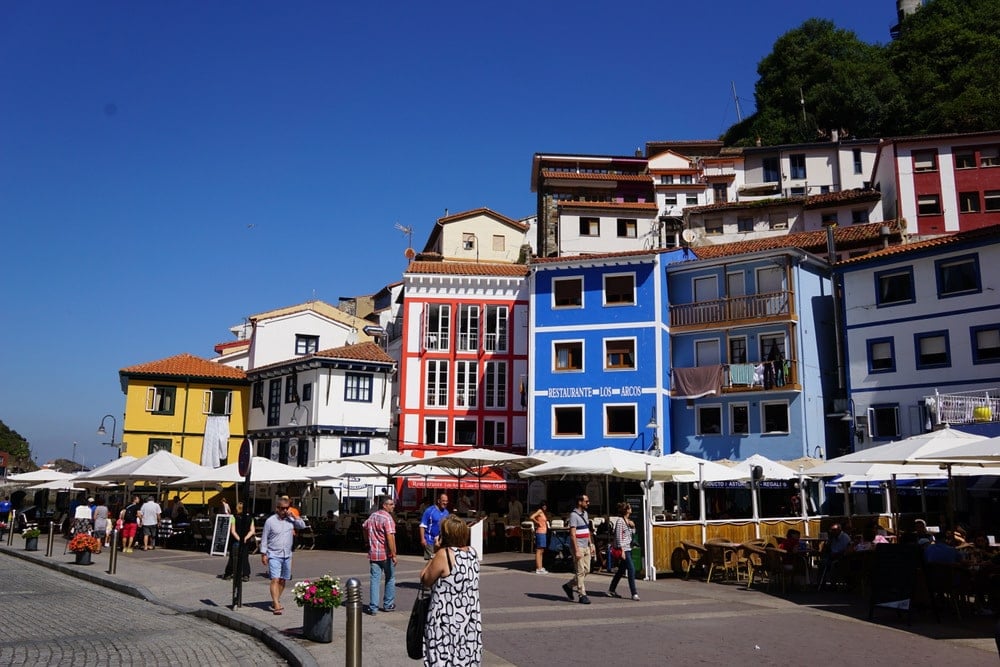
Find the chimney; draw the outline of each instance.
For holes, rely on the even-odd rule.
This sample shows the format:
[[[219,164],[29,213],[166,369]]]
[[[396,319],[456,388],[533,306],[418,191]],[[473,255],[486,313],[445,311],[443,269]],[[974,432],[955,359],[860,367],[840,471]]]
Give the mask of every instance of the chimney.
[[[889,225],[882,225],[879,230],[880,238],[882,242],[882,249],[888,248],[891,231]]]
[[[830,130],[830,136],[831,142],[835,143],[839,141],[839,130],[835,128]]]
[[[827,242],[828,262],[832,265],[836,263],[837,257],[835,243],[834,231],[836,227],[836,223],[827,224]]]

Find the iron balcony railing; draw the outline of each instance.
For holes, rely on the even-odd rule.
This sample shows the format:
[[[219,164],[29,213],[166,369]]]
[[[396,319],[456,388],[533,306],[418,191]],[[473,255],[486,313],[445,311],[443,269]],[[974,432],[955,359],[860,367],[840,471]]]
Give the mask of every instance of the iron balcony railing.
[[[937,393],[923,398],[930,416],[934,421],[933,425],[946,424],[967,424],[993,422],[1000,421],[1000,389],[996,388],[950,393]]]

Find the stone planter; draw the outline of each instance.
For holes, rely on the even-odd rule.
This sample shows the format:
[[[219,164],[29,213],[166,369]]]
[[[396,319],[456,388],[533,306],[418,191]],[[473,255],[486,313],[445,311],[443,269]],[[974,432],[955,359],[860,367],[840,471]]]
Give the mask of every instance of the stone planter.
[[[303,606],[303,637],[312,641],[323,643],[328,643],[332,642],[333,627],[333,608],[318,608],[307,606]]]
[[[25,551],[38,551],[38,537],[33,537],[31,538],[25,538]]]
[[[80,552],[75,552],[75,563],[79,565],[90,565],[92,562],[92,555],[90,551],[84,551]]]

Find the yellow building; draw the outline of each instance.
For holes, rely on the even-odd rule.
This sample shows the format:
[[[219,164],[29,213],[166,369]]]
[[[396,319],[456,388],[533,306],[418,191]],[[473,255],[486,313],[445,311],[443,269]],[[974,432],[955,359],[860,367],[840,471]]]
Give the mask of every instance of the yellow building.
[[[245,436],[249,386],[244,371],[187,354],[123,368],[119,372],[122,389],[126,396],[122,453],[140,458],[163,448],[193,462],[214,467],[236,461],[240,446]]]

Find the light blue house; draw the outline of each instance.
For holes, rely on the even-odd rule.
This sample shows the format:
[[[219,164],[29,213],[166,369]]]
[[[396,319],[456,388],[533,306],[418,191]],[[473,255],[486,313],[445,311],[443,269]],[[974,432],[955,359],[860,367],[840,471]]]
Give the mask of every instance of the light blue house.
[[[669,294],[670,378],[669,449],[707,458],[742,460],[757,453],[772,459],[793,459],[804,456],[826,456],[827,421],[824,398],[836,389],[835,321],[828,262],[797,247],[770,248],[755,251],[753,241],[695,248],[699,259],[671,264],[667,269],[667,290]],[[798,235],[784,237],[791,246]]]
[[[668,327],[667,265],[693,255],[685,250],[644,250],[581,256],[535,259],[531,264],[530,346],[527,397],[529,403],[529,451],[575,451],[607,446],[636,451],[651,451],[659,448],[669,430],[668,409],[670,341]]]

